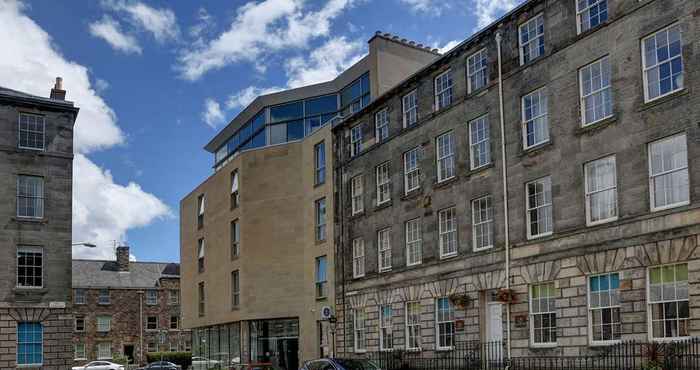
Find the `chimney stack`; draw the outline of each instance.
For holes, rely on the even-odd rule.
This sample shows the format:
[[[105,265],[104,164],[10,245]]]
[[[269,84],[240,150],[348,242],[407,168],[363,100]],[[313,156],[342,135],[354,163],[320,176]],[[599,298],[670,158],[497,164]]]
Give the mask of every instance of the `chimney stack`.
[[[51,90],[50,94],[50,98],[56,100],[65,100],[66,92],[63,88],[62,83],[62,78],[60,77],[56,77],[56,80],[55,85]]]
[[[129,270],[130,259],[129,246],[124,245],[117,247],[116,252],[116,256],[118,268],[119,272],[128,272]]]

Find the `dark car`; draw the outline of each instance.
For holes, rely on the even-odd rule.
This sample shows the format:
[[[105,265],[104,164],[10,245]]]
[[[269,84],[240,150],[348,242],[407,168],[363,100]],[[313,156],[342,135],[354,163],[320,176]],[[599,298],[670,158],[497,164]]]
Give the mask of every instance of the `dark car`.
[[[325,358],[327,359],[322,359],[307,361],[302,369],[303,370],[381,370],[379,366],[369,360],[359,359]]]
[[[181,367],[170,362],[164,361],[159,361],[148,364],[146,367],[141,368],[141,370],[181,370]]]

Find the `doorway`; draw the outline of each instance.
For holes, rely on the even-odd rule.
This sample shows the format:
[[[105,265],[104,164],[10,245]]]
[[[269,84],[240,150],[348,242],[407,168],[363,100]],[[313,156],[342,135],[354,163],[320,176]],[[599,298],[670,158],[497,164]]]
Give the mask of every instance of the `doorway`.
[[[503,304],[496,302],[488,302],[486,305],[485,336],[485,348],[484,352],[486,356],[485,360],[489,363],[494,362],[494,361],[500,363],[502,360],[503,325]]]
[[[128,359],[128,363],[131,364],[135,363],[134,360],[134,345],[130,344],[127,344],[123,346],[123,350],[124,356]]]

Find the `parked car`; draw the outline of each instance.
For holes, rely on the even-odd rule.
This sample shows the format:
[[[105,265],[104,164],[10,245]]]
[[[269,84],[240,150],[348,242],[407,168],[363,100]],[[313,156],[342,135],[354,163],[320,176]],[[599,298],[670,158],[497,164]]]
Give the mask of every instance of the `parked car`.
[[[202,357],[194,356],[196,357],[192,357],[192,363],[191,370],[203,370],[222,369],[222,362],[217,360],[213,360]]]
[[[144,367],[139,369],[140,370],[181,370],[180,366],[170,362],[164,361],[157,361],[152,363],[151,363]]]
[[[72,370],[123,370],[126,368],[122,365],[106,361],[95,361],[85,364],[87,365],[72,367]]]
[[[371,361],[363,359],[351,359],[329,358],[313,360],[305,362],[302,370],[381,370],[380,367]]]

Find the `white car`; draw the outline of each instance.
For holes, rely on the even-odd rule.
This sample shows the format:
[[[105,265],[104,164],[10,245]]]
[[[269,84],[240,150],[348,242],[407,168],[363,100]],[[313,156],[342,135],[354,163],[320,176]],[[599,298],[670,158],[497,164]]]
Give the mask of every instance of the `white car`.
[[[192,370],[201,370],[220,369],[222,365],[222,361],[212,360],[202,357],[198,357],[194,356],[196,357],[192,357]]]
[[[82,366],[72,367],[72,370],[125,370],[124,366],[119,364],[113,363],[106,361],[94,361]]]

